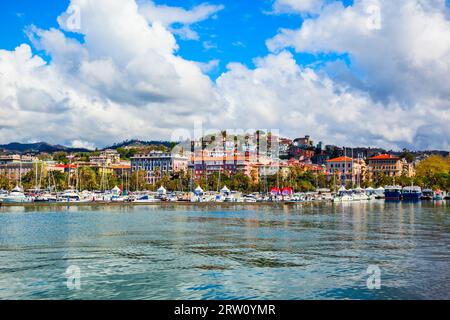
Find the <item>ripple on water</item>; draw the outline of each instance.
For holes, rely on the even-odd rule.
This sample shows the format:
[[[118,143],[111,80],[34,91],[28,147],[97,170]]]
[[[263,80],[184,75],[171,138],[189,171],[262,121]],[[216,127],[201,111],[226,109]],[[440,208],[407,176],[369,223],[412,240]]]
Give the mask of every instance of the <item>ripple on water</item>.
[[[436,206],[432,203],[415,204],[374,202],[339,205],[318,204],[287,207],[277,206],[231,206],[224,209],[219,206],[175,206],[164,209],[156,206],[127,208],[71,208],[67,210],[52,211],[47,208],[9,212],[7,208],[0,208],[0,299],[230,299],[450,299],[450,206],[444,203]],[[67,290],[65,270],[72,265],[80,266],[82,291]],[[381,290],[368,290],[366,286],[368,265],[380,266],[382,286]]]

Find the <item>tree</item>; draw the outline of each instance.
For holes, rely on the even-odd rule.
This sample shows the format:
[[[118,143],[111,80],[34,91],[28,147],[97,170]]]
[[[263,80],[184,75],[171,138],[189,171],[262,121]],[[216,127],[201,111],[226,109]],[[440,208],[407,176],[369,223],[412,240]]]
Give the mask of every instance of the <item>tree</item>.
[[[83,190],[94,190],[98,188],[97,180],[97,176],[96,171],[89,167],[83,167],[79,169],[80,189]]]
[[[384,187],[388,185],[392,185],[393,183],[393,177],[388,176],[382,172],[375,177],[375,183],[376,187]]]
[[[234,190],[243,191],[247,192],[251,190],[250,178],[242,172],[238,172],[232,176],[230,185],[233,191]]]
[[[52,171],[47,174],[51,176],[50,177],[46,179],[46,184],[48,188],[55,188],[58,190],[64,190],[68,188],[68,173],[59,171]]]
[[[139,150],[135,148],[128,148],[128,149],[121,147],[120,147],[115,150],[120,154],[121,159],[129,160],[138,153]]]
[[[90,158],[90,157],[89,153],[77,153],[76,156],[77,157],[79,161],[85,162],[89,162]]]
[[[130,190],[133,191],[143,190],[147,188],[147,184],[145,179],[146,175],[146,172],[142,170],[140,170],[132,173],[130,180]]]
[[[7,176],[2,174],[1,176],[0,174],[0,189],[2,190],[6,190],[10,191],[12,188],[11,182],[10,180]]]
[[[439,155],[435,155],[427,158],[419,163],[416,169],[416,173],[417,181],[420,182],[422,186],[437,189],[449,189],[448,182],[450,178],[450,159],[447,159]]]
[[[450,171],[450,160],[438,155],[434,155],[429,157],[418,164],[416,170],[416,174],[419,176],[431,176],[437,173],[449,173]]]
[[[106,176],[106,181],[107,185],[106,185],[108,189],[111,189],[120,184],[118,177],[112,172],[108,172]]]
[[[373,187],[374,185],[371,180],[371,175],[369,170],[365,170],[363,173],[362,178],[362,187],[364,188]]]
[[[408,163],[412,163],[413,162],[415,158],[414,154],[409,151],[410,150],[404,149],[402,153],[400,154],[400,158],[405,159]]]
[[[171,188],[169,188],[169,184],[171,180],[171,177],[169,173],[167,172],[165,172],[159,180],[156,185],[158,188],[162,186],[165,186],[163,187],[171,189],[174,190]]]
[[[330,180],[330,190],[335,191],[339,190],[338,189],[340,177],[339,176],[339,172],[338,170],[334,170],[333,175]]]
[[[55,152],[57,153],[53,154],[53,160],[58,163],[67,164],[69,163],[69,161],[67,157],[67,153],[65,152]]]

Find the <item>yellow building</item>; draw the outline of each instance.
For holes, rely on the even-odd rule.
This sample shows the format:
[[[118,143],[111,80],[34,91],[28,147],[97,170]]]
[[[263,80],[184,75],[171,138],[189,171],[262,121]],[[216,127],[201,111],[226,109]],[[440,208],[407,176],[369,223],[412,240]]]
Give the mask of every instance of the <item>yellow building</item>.
[[[390,177],[398,177],[402,175],[403,171],[403,161],[399,157],[393,156],[389,154],[384,154],[376,156],[367,159],[371,179],[379,176],[383,174]]]

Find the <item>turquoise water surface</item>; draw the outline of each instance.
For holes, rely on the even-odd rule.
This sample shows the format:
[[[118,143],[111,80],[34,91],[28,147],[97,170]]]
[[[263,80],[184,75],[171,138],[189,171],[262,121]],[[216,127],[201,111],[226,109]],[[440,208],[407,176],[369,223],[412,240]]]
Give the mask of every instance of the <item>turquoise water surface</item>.
[[[0,207],[0,299],[450,299],[450,202],[394,203],[377,201],[370,203],[329,204],[305,204],[294,206],[189,206],[185,205],[88,207]],[[380,268],[381,289],[368,289],[368,266]],[[67,281],[66,272],[70,265],[80,272],[79,280]]]

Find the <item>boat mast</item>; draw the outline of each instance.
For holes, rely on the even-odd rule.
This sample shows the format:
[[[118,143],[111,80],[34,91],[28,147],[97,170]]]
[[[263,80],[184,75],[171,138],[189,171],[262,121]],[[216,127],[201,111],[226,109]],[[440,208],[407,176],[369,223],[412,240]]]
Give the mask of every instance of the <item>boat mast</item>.
[[[353,148],[351,148],[351,180],[352,186],[353,188],[354,178],[353,180],[354,176],[354,160],[353,156],[354,156],[353,152]]]
[[[36,166],[35,171],[35,191],[39,190],[38,189],[37,184],[38,174],[37,170],[38,172],[38,164],[39,163],[35,162]]]
[[[344,182],[343,186],[346,187],[347,174],[346,169],[347,164],[346,159],[346,149],[344,146]]]
[[[19,168],[19,188],[22,188],[22,156],[21,156]]]

